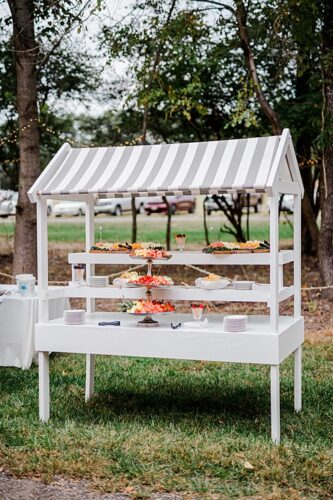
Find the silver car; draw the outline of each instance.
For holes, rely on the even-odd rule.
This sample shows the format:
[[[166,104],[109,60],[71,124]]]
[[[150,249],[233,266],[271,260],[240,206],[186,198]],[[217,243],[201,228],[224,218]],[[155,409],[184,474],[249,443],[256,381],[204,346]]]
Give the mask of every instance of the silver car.
[[[125,198],[102,198],[97,200],[95,206],[95,214],[107,214],[117,216],[121,216],[125,212],[130,212],[132,207],[131,202],[131,197]],[[144,198],[136,197],[135,202],[136,209],[138,213],[145,213],[144,208]]]
[[[69,201],[64,201],[54,205],[52,210],[54,217],[69,216],[77,216],[84,215],[85,213],[85,203],[83,202]]]

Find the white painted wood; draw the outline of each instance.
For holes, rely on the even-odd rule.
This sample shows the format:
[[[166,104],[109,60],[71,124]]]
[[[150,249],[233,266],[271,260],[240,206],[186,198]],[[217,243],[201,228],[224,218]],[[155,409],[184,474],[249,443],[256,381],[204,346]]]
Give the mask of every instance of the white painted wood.
[[[264,253],[231,254],[223,255],[224,254],[215,255],[207,254],[200,251],[186,251],[182,252],[171,252],[172,258],[168,260],[162,260],[154,261],[158,266],[163,265],[184,265],[186,264],[201,265],[270,265],[270,253]],[[134,266],[145,262],[144,260],[131,258],[128,254],[115,254],[91,253],[70,253],[68,256],[68,262],[71,263],[117,264],[121,264],[130,266]],[[281,250],[277,257],[279,265],[286,264],[293,261],[294,255],[293,250]]]
[[[270,305],[271,327],[271,331],[276,332],[278,328],[279,305],[278,296],[279,282],[278,271],[279,259],[278,261],[279,245],[279,224],[278,201],[277,195],[270,198],[270,284],[271,300]]]
[[[273,334],[270,330],[269,316],[248,316],[248,331],[237,333],[223,332],[223,316],[218,314],[209,314],[209,327],[203,330],[182,328],[175,330],[171,329],[170,324],[192,320],[192,315],[178,314],[156,316],[161,326],[155,329],[146,329],[137,327],[138,318],[122,313],[95,313],[86,317],[86,325],[64,325],[62,318],[43,324],[36,325],[36,350],[41,351],[68,352],[90,354],[98,354],[196,360],[236,362],[267,364],[279,364],[298,347],[302,344],[304,336],[303,331],[303,319],[284,316],[280,317],[278,334]],[[121,327],[103,326],[98,326],[98,322],[120,319]]]
[[[38,352],[39,370],[39,417],[42,422],[48,422],[50,414],[49,409],[49,356],[48,352]]]
[[[87,354],[86,357],[86,375],[85,396],[85,401],[88,402],[88,401],[92,396],[94,392],[94,385],[95,363],[95,355],[93,354]]]
[[[85,219],[85,232],[86,248],[86,252],[89,252],[89,250],[95,241],[94,230],[94,199],[91,194],[89,201],[86,202]],[[86,263],[86,278],[88,283],[90,276],[95,275],[95,265],[92,263]],[[87,311],[90,313],[95,311],[95,300],[92,298],[87,298],[86,303]]]
[[[291,167],[299,185],[301,198],[304,194],[304,188],[302,180],[298,163],[295,151],[292,141],[290,137],[289,146],[287,151],[287,155],[290,167]]]
[[[280,382],[279,365],[271,365],[270,373],[271,381],[270,389],[271,395],[271,435],[272,439],[275,444],[280,444]]]
[[[270,289],[268,287],[263,290],[236,290],[232,288],[228,288],[220,290],[204,290],[194,286],[188,287],[174,285],[166,289],[152,289],[152,297],[158,299],[170,300],[174,301],[183,300],[195,300],[225,302],[259,302],[270,303]],[[122,288],[112,285],[108,287],[62,287],[61,292],[61,296],[76,298],[115,298],[137,299],[145,297],[145,288]],[[282,301],[292,296],[294,292],[294,286],[280,288],[278,295],[278,300]]]
[[[278,285],[279,289],[282,289],[283,287],[284,278],[283,269],[283,265],[278,265]]]
[[[301,314],[301,255],[301,197],[297,194],[294,198],[294,255],[295,253],[294,267],[294,315],[299,317]]]
[[[287,151],[290,140],[290,134],[289,129],[284,129],[280,137],[280,141],[276,152],[273,161],[267,181],[266,188],[269,188],[273,190],[276,184],[279,180],[278,175],[282,161],[283,161]]]
[[[47,200],[38,198],[37,201],[37,268],[38,290],[38,320],[45,322],[49,320],[48,300],[44,299],[43,294],[48,290],[48,239],[47,216]]]
[[[83,194],[77,194],[71,193],[73,194],[63,194],[59,195],[59,194],[42,195],[39,197],[53,200],[66,201],[76,201],[83,202],[88,201],[91,195]]]
[[[278,364],[282,363],[285,359],[295,351],[295,349],[303,344],[304,340],[304,319],[302,318],[295,319],[295,323],[287,329],[281,332],[281,326],[279,329],[279,344],[278,351],[279,349],[278,358]],[[282,317],[280,315],[280,322]]]
[[[279,193],[284,194],[300,194],[301,192],[299,185],[297,183],[288,181],[279,181],[277,185],[278,191]]]
[[[294,407],[296,412],[300,412],[302,408],[302,346],[299,346],[294,352]]]

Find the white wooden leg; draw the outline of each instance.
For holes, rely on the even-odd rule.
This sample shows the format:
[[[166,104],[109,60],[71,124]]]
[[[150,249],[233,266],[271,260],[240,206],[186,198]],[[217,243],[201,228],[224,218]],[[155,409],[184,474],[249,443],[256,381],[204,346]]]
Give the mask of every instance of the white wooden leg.
[[[95,355],[93,354],[87,354],[86,357],[86,379],[85,396],[85,400],[86,402],[90,399],[94,392],[94,383],[95,361]]]
[[[294,352],[294,408],[296,412],[301,411],[302,405],[302,348],[300,345]]]
[[[39,368],[39,417],[42,422],[48,422],[50,414],[49,405],[50,401],[49,390],[49,352],[38,352]]]
[[[280,440],[280,386],[279,365],[271,365],[271,427],[271,436],[274,443],[279,444]]]

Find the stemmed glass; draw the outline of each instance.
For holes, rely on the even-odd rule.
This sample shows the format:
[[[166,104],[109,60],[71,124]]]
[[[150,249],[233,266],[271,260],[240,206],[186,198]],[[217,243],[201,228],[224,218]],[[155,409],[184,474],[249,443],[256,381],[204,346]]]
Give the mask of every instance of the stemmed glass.
[[[186,234],[176,234],[175,237],[177,247],[180,252],[184,251],[186,239]]]
[[[191,304],[191,307],[193,318],[196,321],[201,321],[203,313],[204,305],[205,304]]]

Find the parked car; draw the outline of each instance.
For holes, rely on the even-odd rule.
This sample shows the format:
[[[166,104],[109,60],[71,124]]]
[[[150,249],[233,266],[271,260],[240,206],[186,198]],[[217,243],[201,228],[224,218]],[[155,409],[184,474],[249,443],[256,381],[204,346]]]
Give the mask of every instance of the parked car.
[[[130,212],[132,207],[131,202],[131,197],[126,198],[103,198],[96,201],[95,208],[95,213],[96,215],[101,213],[113,215],[117,216],[121,216],[123,212]],[[136,213],[145,213],[144,209],[144,205],[145,199],[139,197],[135,198]]]
[[[16,213],[16,200],[10,199],[5,199],[7,200],[3,200],[0,204],[0,217],[5,218],[11,215],[15,215]]]
[[[63,201],[53,206],[53,213],[55,217],[68,216],[77,216],[84,215],[85,213],[85,203],[83,202],[69,201]]]
[[[195,196],[187,195],[189,196],[182,195],[177,196],[170,196],[167,198],[170,206],[171,213],[174,214],[178,212],[183,212],[194,213],[196,205],[196,200]],[[162,197],[155,197],[148,200],[144,205],[145,212],[149,215],[153,213],[167,213],[167,205],[163,201]]]
[[[5,218],[11,215],[16,216],[16,209],[18,198],[18,193],[13,191],[4,191],[0,192],[0,217]],[[47,200],[47,215],[51,215],[52,211],[53,204],[52,200]]]
[[[279,202],[280,213],[281,212],[285,212],[289,214],[293,214],[294,210],[294,204],[293,195],[287,194],[282,194],[284,195],[280,195]],[[268,211],[270,211],[270,198],[268,198]]]
[[[250,199],[250,208],[253,208],[256,213],[260,211],[263,200],[262,195],[253,193],[254,194],[250,194],[249,201]],[[208,215],[215,211],[219,211],[220,209],[216,202],[214,201],[213,196],[208,196],[208,197],[205,203],[205,207]],[[227,193],[222,195],[226,201],[229,205],[234,206],[234,197],[231,193]],[[247,198],[246,194],[242,196],[243,208],[246,209],[247,207]]]
[[[280,211],[283,211],[287,213],[292,214],[294,210],[294,199],[293,195],[287,194],[285,194],[281,196],[280,201]]]

